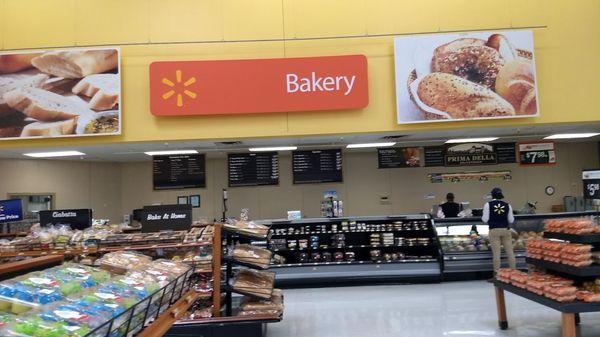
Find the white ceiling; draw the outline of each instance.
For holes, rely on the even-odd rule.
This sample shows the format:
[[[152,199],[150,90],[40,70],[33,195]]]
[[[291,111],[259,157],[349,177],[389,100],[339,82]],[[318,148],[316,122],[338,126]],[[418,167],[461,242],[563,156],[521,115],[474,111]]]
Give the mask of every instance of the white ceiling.
[[[235,140],[241,141],[241,144],[227,145],[204,140],[200,141],[194,140],[171,142],[131,143],[108,144],[89,146],[51,147],[37,148],[13,148],[0,150],[0,158],[25,158],[22,153],[33,152],[72,150],[82,151],[87,155],[80,159],[95,161],[124,162],[146,161],[152,159],[142,152],[157,150],[180,149],[195,149],[202,153],[206,153],[210,157],[223,157],[229,152],[246,152],[249,147],[266,146],[296,145],[302,149],[333,147],[342,147],[350,143],[381,142],[384,136],[402,135],[402,137],[396,140],[399,146],[421,146],[438,145],[450,138],[457,138],[489,136],[501,137],[497,142],[532,140],[538,140],[548,135],[557,133],[592,132],[600,132],[600,123],[586,123],[588,124],[566,125],[536,126],[501,128],[473,128],[454,130],[431,131],[407,134],[399,132],[395,133],[362,134],[327,136],[319,136],[299,138],[268,138]],[[592,138],[582,139],[573,141],[600,141],[600,136]],[[71,158],[56,158],[50,160],[74,160]],[[346,151],[369,151],[369,149],[356,149]]]

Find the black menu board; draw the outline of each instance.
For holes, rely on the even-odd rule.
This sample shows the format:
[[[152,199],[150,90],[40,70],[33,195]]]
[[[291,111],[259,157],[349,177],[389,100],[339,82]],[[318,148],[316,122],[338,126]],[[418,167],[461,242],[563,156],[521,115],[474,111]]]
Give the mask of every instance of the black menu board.
[[[420,148],[395,148],[389,147],[391,148],[378,148],[378,168],[381,169],[388,168],[411,167],[420,167]]]
[[[294,184],[311,183],[343,182],[342,167],[342,154],[341,149],[332,149],[330,150],[318,150],[296,151],[292,152],[293,172],[293,180]]]
[[[494,145],[495,147],[495,151],[497,155],[497,160],[498,164],[509,163],[516,163],[517,159],[516,154],[516,143],[499,143]]]
[[[262,153],[241,153],[228,155],[228,175],[229,187],[244,186],[279,185],[279,169],[278,156],[277,152],[264,152]]]
[[[191,155],[153,156],[153,180],[154,190],[193,188],[201,188],[206,186],[206,180],[205,158],[204,154],[195,154]]]
[[[429,167],[434,166],[444,166],[445,162],[445,146],[437,146],[433,147],[424,147],[424,165]]]

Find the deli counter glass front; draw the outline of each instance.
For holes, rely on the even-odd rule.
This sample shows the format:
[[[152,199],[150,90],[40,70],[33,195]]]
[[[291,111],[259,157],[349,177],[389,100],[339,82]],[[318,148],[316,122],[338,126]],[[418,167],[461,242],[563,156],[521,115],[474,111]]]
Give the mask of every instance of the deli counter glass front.
[[[434,220],[443,255],[443,274],[475,272],[489,272],[493,270],[491,246],[488,239],[489,227],[478,217],[471,217],[467,218],[451,218]],[[575,212],[571,213],[559,213],[524,215],[515,215],[515,223],[510,227],[516,231],[513,237],[514,247],[518,268],[526,268],[525,257],[525,248],[527,240],[542,237],[545,220],[550,219],[589,216],[599,216],[600,212]],[[502,267],[507,266],[506,256],[503,250]]]

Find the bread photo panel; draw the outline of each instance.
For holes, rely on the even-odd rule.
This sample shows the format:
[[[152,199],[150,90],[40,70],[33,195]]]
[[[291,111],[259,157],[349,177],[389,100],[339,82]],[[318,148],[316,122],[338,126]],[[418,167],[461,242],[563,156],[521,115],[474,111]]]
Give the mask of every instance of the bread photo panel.
[[[65,137],[101,135],[115,135],[121,133],[121,99],[120,53],[118,48],[75,48],[68,49],[20,52],[8,52],[0,53],[0,140],[11,139]]]
[[[471,32],[456,34],[433,34],[396,37],[394,41],[397,118],[399,124],[467,120],[530,117],[539,116],[539,111],[535,69],[533,34],[531,30],[512,30],[497,32]]]

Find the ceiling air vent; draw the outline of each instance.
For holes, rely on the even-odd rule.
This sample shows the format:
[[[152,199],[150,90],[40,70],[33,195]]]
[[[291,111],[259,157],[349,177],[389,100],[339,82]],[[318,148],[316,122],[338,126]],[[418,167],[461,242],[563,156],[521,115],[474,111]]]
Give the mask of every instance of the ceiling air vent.
[[[397,140],[401,138],[406,137],[406,135],[390,135],[386,136],[380,138],[382,139],[385,140]]]
[[[240,145],[243,143],[240,141],[226,141],[222,142],[215,142],[215,145],[220,146],[231,146]]]

